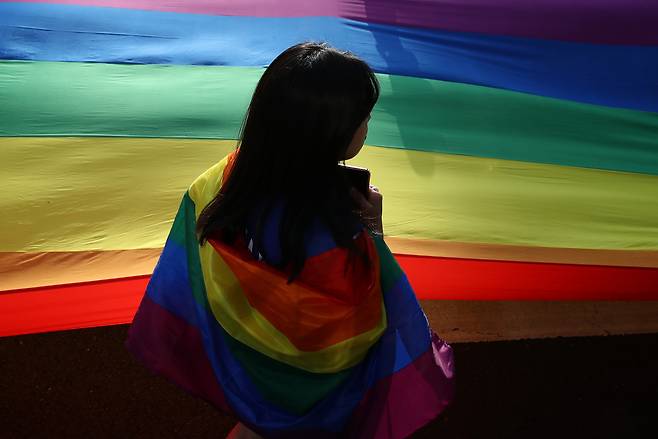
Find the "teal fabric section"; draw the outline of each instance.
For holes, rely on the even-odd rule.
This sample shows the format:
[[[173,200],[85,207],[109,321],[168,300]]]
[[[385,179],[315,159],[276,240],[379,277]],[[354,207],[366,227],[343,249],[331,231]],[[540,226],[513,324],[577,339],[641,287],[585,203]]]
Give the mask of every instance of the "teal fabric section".
[[[382,96],[375,109],[366,142],[372,145],[492,158],[652,174],[658,173],[658,114],[608,108],[471,85],[391,75],[379,75]]]
[[[382,237],[371,234],[373,238],[379,259],[381,273],[380,275],[382,292],[385,295],[392,290],[404,273],[399,265]]]
[[[259,390],[264,398],[274,405],[295,415],[302,415],[309,411],[317,402],[323,399],[349,377],[352,369],[343,370],[337,373],[323,374],[309,372],[281,363],[254,350],[230,337],[225,338],[231,351],[253,383]]]

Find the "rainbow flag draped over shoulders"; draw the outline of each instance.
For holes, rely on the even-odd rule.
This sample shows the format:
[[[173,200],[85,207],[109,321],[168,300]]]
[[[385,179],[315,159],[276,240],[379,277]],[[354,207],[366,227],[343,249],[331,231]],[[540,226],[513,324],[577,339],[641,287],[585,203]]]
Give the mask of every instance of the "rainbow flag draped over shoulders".
[[[239,418],[246,425],[267,437],[323,436],[395,438],[408,435],[438,415],[453,398],[453,364],[451,348],[431,331],[407,279],[382,239],[363,232],[355,239],[369,255],[373,266],[367,271],[355,269],[343,277],[332,274],[344,272],[346,250],[337,247],[320,231],[310,237],[308,258],[299,279],[288,285],[286,275],[254,257],[245,246],[231,246],[212,239],[200,246],[195,231],[196,219],[220,188],[231,167],[232,153],[199,177],[185,193],[163,251],[130,330],[126,347],[150,369]]]

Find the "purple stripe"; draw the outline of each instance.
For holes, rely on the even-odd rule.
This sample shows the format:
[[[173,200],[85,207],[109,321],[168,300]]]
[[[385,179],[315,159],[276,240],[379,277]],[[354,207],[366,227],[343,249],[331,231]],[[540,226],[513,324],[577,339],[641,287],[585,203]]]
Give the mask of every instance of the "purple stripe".
[[[365,21],[466,32],[528,37],[533,38],[610,44],[649,45],[658,44],[658,2],[653,0],[461,0],[355,0],[342,2],[341,16]]]
[[[430,0],[326,0],[319,1],[299,0],[179,0],[175,1],[149,0],[14,0],[23,3],[47,3],[102,6],[122,8],[215,15],[275,17],[335,16],[375,23],[381,23],[457,31],[537,38],[612,44],[645,45],[658,45],[658,2],[649,0],[537,0],[530,2],[526,0]]]
[[[439,415],[447,407],[454,397],[454,370],[452,348],[433,334],[432,339],[432,347],[412,363],[390,376],[379,381],[365,396],[357,408],[347,429],[348,438],[371,437],[381,439],[394,439],[407,437]]]
[[[208,359],[198,329],[175,316],[151,300],[148,296],[144,296],[131,326],[125,346],[142,364],[155,373],[162,375],[181,387],[191,394],[208,401],[229,414],[233,413],[226,401],[223,391],[218,385],[211,365]],[[162,328],[167,328],[170,332],[166,334],[162,334]]]

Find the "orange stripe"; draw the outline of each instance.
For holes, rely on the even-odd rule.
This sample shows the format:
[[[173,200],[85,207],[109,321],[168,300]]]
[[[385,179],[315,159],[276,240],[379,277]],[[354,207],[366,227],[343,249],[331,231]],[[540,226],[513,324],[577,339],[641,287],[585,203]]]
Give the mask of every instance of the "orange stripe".
[[[567,264],[642,267],[658,268],[658,251],[652,250],[619,250],[597,249],[559,248],[520,246],[500,244],[458,242],[395,237],[386,237],[386,242],[394,253],[410,255],[441,257],[528,262],[563,263]]]
[[[363,237],[357,240],[368,253],[375,268],[374,273],[366,267],[355,269],[345,280],[343,271],[347,253],[344,249],[336,249],[308,259],[303,274],[295,282],[288,284],[285,276],[263,263],[253,260],[246,251],[240,251],[215,240],[208,240],[236,276],[251,306],[259,312],[278,330],[285,335],[296,348],[303,351],[317,351],[371,330],[382,322],[382,298],[379,276],[378,258],[372,240]],[[319,271],[330,272],[332,276],[315,277]],[[319,287],[334,294],[320,292]]]
[[[54,252],[40,253],[10,252],[0,252],[0,291],[13,290],[46,286],[67,284],[137,276],[151,274],[162,250],[160,247],[153,249],[142,249],[107,251]]]

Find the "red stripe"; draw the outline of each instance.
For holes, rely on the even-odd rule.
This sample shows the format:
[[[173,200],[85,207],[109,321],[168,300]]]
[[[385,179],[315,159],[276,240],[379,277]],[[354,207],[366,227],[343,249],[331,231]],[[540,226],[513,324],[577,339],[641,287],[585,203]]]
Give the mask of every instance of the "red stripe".
[[[476,260],[397,255],[398,261],[407,274],[419,299],[448,300],[658,300],[658,268],[595,266]],[[0,296],[0,336],[52,331],[127,323],[131,322],[148,281],[148,276],[3,292]]]
[[[45,332],[128,323],[131,322],[144,292],[150,276],[119,279],[3,292],[0,296],[0,336]]]
[[[658,300],[658,268],[621,267],[481,260],[401,255],[395,256],[407,275],[419,299],[442,300]]]

